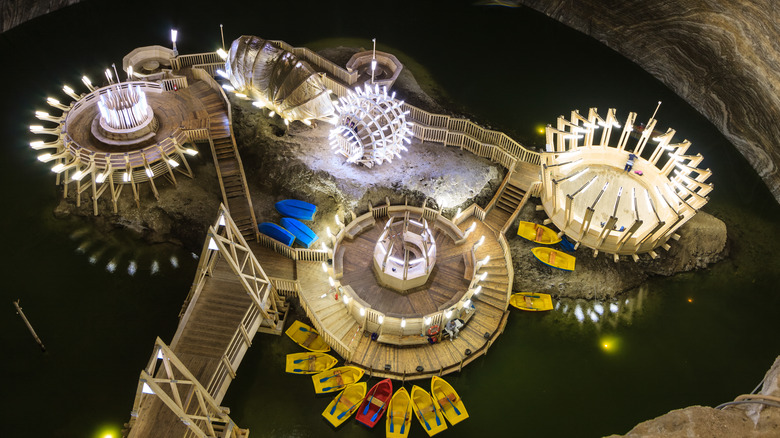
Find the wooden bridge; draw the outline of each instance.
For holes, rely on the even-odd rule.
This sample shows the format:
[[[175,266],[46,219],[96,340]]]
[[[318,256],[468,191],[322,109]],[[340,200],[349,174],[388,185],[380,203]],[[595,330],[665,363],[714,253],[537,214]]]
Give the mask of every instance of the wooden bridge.
[[[226,208],[221,205],[218,220],[209,228],[200,260],[197,276],[182,310],[178,329],[169,347],[158,339],[148,365],[141,373],[129,427],[129,437],[176,436],[244,436],[245,432],[235,426],[225,410],[219,405],[257,331],[281,334],[285,321],[286,303],[278,294]]]

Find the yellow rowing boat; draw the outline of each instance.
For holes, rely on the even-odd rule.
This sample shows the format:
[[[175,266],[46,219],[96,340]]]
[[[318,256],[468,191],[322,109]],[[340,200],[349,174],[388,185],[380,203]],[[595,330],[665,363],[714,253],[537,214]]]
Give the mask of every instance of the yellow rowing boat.
[[[315,352],[325,352],[330,351],[330,347],[318,333],[316,330],[304,323],[296,320],[285,332],[292,340],[307,350]]]
[[[353,366],[343,366],[321,372],[312,376],[312,380],[317,394],[337,391],[345,387],[350,384],[358,382],[364,374],[364,370]]]
[[[529,311],[545,311],[552,310],[553,307],[551,295],[542,293],[523,292],[512,294],[510,297],[509,304],[519,309]]]
[[[442,378],[434,376],[431,382],[431,393],[437,405],[446,418],[452,426],[470,417],[462,400],[452,386]]]
[[[429,435],[432,436],[447,429],[446,421],[444,421],[443,415],[439,411],[430,394],[425,390],[417,385],[413,385],[411,395],[414,411],[420,423]]]
[[[323,417],[336,427],[340,426],[345,421],[357,410],[367,391],[367,386],[364,381],[359,383],[351,384],[347,386],[333,399],[322,413]]]
[[[533,242],[543,244],[554,244],[560,242],[561,239],[554,230],[539,224],[524,221],[520,221],[518,227],[517,234],[522,237]]]
[[[401,387],[393,396],[389,404],[386,422],[386,438],[406,438],[411,427],[412,411],[412,405],[410,396],[408,392],[405,388]]]
[[[336,365],[337,359],[332,356],[325,353],[313,352],[292,353],[286,356],[286,372],[300,374],[316,374],[330,369]]]
[[[537,259],[550,266],[555,268],[569,271],[573,271],[575,267],[576,258],[568,254],[546,247],[537,247],[532,249],[532,252]]]

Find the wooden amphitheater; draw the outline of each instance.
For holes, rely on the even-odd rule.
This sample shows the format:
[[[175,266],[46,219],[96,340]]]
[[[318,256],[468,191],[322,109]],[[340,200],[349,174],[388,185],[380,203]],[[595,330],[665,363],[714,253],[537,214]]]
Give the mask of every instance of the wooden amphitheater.
[[[195,280],[179,315],[179,327],[169,345],[157,338],[147,366],[141,371],[130,421],[124,432],[125,436],[173,436],[222,437],[247,436],[249,432],[237,426],[221,402],[257,332],[280,334],[284,329],[290,299],[297,299],[317,331],[347,363],[365,369],[368,375],[407,381],[456,372],[487,352],[505,327],[514,275],[505,233],[531,194],[538,195],[540,157],[502,133],[485,129],[469,121],[430,113],[405,103],[416,139],[426,145],[458,147],[507,167],[507,174],[493,199],[483,208],[474,203],[451,219],[424,205],[367,205],[366,211],[346,213],[338,234],[342,244],[314,250],[289,247],[257,232],[257,223],[232,130],[230,102],[212,76],[224,64],[211,53],[178,56],[170,61],[177,88],[198,101],[194,118],[182,125],[194,134],[190,141],[207,142],[212,150],[224,202],[213,225],[209,227]],[[389,294],[366,273],[366,261],[386,219],[402,211],[430,224],[439,249],[438,262],[427,284],[410,295]],[[406,314],[421,317],[430,325],[442,325],[445,312],[455,310],[465,323],[455,339],[428,344],[425,327],[420,326],[417,335],[394,334],[390,328]],[[277,44],[322,71],[326,85],[340,97],[359,80],[357,71],[349,72],[305,48],[294,48],[279,40]],[[463,299],[452,291],[471,291],[469,306],[458,308]],[[329,276],[339,277],[337,287],[330,286]],[[481,278],[478,295],[474,295],[476,276]],[[344,293],[350,294],[349,305],[343,300]],[[365,303],[363,315],[356,306]]]

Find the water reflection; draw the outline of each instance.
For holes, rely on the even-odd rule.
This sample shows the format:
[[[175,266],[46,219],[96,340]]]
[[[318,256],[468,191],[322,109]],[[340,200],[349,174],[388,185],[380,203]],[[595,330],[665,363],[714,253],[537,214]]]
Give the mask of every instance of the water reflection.
[[[574,323],[581,325],[591,325],[599,329],[605,326],[615,328],[620,323],[630,324],[635,316],[643,310],[650,288],[644,285],[623,295],[619,299],[607,300],[591,300],[562,298],[557,301],[553,312],[549,315],[558,322]]]

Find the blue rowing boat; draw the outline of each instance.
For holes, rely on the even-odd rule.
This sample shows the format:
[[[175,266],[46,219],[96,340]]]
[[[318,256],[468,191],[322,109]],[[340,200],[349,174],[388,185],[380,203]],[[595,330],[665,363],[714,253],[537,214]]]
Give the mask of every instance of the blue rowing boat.
[[[295,239],[295,237],[292,233],[276,224],[272,223],[265,222],[258,225],[259,232],[272,238],[288,246],[292,245]]]
[[[298,242],[307,248],[309,248],[319,237],[307,226],[298,220],[296,219],[284,217],[280,221],[282,226],[294,235]]]
[[[312,221],[317,208],[316,206],[310,203],[294,199],[287,199],[275,203],[275,209],[283,216],[303,220]]]

